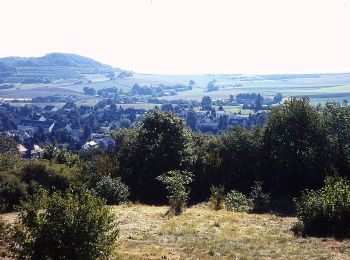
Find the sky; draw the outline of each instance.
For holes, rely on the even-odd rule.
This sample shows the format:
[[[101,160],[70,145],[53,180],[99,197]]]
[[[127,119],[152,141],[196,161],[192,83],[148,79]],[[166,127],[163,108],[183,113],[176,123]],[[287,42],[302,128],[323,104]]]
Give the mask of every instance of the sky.
[[[74,53],[90,57],[107,64],[124,69],[144,73],[178,74],[225,73],[266,74],[271,73],[307,73],[330,72],[350,72],[350,0],[186,0],[0,0],[0,57],[11,56],[41,56],[47,53],[56,52]]]

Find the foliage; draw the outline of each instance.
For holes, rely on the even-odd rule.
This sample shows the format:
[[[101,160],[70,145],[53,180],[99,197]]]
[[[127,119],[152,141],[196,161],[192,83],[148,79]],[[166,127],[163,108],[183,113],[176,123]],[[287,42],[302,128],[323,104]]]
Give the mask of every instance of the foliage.
[[[332,165],[338,173],[342,174],[350,172],[350,145],[349,147],[350,139],[350,106],[342,106],[338,103],[332,102],[327,102],[322,112],[322,116],[324,127],[326,131],[330,147],[331,159]]]
[[[76,155],[71,153],[65,148],[63,149],[59,149],[55,146],[51,144],[50,143],[45,149],[41,157],[43,159],[47,160],[61,164],[65,164],[69,166],[73,166],[78,163],[79,159],[80,158]]]
[[[114,178],[109,177],[111,176],[103,176],[100,181],[99,180],[96,184],[95,190],[98,196],[106,200],[107,205],[121,204],[127,202],[127,201],[129,194],[129,188],[122,182],[120,177]]]
[[[118,150],[117,156],[119,164],[122,179],[131,189],[131,198],[143,202],[157,203],[162,202],[161,198],[163,198],[164,190],[161,185],[156,179],[156,177],[166,172],[178,169],[185,169],[190,163],[191,158],[190,141],[190,132],[186,129],[183,121],[172,113],[163,113],[157,111],[146,114],[141,124],[134,128],[128,130],[124,128],[113,134]]]
[[[325,186],[317,191],[310,190],[305,192],[302,197],[297,203],[297,216],[301,223],[298,226],[304,235],[327,236],[331,236],[350,237],[350,182],[345,179],[333,177],[328,177],[325,182]]]
[[[50,198],[44,190],[38,193],[30,200],[21,204],[19,214],[18,220],[11,232],[12,242],[12,249],[18,258],[43,259],[95,259],[99,257],[106,257],[110,255],[115,246],[115,242],[118,236],[118,230],[116,226],[114,216],[109,208],[103,205],[103,203],[100,199],[96,198],[87,190],[68,191],[65,195],[55,192]]]
[[[302,99],[292,99],[277,108],[273,109],[264,128],[263,139],[263,145],[260,160],[263,166],[264,177],[264,183],[268,186],[273,186],[273,192],[280,195],[297,194],[306,189],[321,187],[325,176],[329,173],[331,164],[329,159],[328,144],[325,130],[323,126],[320,114],[317,108],[310,106],[308,98]]]
[[[87,86],[83,88],[84,93],[87,95],[92,95],[92,96],[96,95],[96,91],[93,87],[89,87]]]
[[[13,138],[5,136],[0,134],[0,171],[5,171],[3,170],[11,169],[14,165],[18,163],[19,159],[19,154],[17,148],[17,144]]]
[[[270,202],[270,194],[264,193],[263,190],[262,186],[262,182],[256,181],[253,187],[249,197],[251,199],[253,207],[252,210],[254,212],[263,212],[267,210]]]
[[[35,189],[39,185],[48,190],[48,191],[52,191],[56,190],[63,191],[68,190],[69,186],[74,185],[77,181],[74,174],[70,168],[64,165],[57,164],[51,163],[44,161],[32,161],[28,163],[24,163],[22,167],[20,168],[19,173],[21,180]]]
[[[203,109],[210,109],[212,104],[212,101],[210,97],[209,96],[205,96],[202,98],[201,105]]]
[[[215,210],[219,210],[223,208],[225,198],[224,191],[224,186],[212,186],[210,189],[211,193],[210,200],[210,207]]]
[[[4,212],[13,210],[15,206],[19,204],[21,200],[26,198],[27,196],[27,185],[20,180],[20,178],[13,173],[9,172],[10,173],[2,173],[0,176],[0,212]]]
[[[258,173],[258,165],[251,162],[259,162],[261,143],[261,133],[258,131],[249,131],[241,127],[235,127],[225,132],[218,137],[219,141],[218,147],[221,164],[218,170],[218,177],[227,190],[238,189],[246,193],[248,193],[256,178]]]
[[[174,171],[170,171],[156,178],[165,186],[167,193],[167,197],[169,201],[170,207],[170,211],[176,215],[180,215],[185,207],[186,207],[190,191],[189,186],[193,180],[193,177],[191,173],[184,171],[180,171],[176,170]]]
[[[246,196],[244,194],[234,190],[231,190],[225,197],[225,208],[230,211],[243,212],[247,212],[251,210],[252,206],[252,201]]]

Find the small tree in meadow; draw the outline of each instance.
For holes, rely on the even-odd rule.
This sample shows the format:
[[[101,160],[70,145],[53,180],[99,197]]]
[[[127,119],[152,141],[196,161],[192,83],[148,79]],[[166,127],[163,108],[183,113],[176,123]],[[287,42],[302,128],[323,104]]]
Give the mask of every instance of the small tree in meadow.
[[[215,210],[219,210],[223,208],[225,197],[224,190],[224,186],[212,186],[210,189],[211,193],[210,200],[210,207]]]
[[[176,215],[180,215],[183,211],[187,204],[188,199],[190,191],[189,185],[193,181],[192,174],[186,171],[182,171],[174,170],[175,171],[170,171],[162,175],[157,177],[158,180],[163,183],[167,192],[167,197],[169,201],[170,207],[170,212]]]
[[[17,222],[11,230],[10,235],[12,243],[11,247],[16,258],[23,259],[94,259],[108,257],[113,251],[119,231],[117,228],[114,215],[108,207],[104,205],[102,200],[93,196],[90,191],[83,189],[75,191],[70,190],[64,194],[56,192],[49,196],[46,191],[42,190],[36,194],[27,202],[23,202],[19,208],[19,214]]]
[[[270,194],[264,193],[263,191],[262,182],[256,181],[254,185],[250,194],[250,198],[252,202],[253,207],[252,210],[254,212],[263,212],[267,210],[270,202]]]
[[[249,212],[252,208],[252,203],[251,199],[250,199],[242,193],[239,192],[235,190],[231,190],[225,197],[225,208],[230,211],[241,212]]]

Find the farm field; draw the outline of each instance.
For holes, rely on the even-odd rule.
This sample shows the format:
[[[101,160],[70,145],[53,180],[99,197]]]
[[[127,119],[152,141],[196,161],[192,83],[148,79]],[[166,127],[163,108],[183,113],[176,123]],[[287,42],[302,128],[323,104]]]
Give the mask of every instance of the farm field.
[[[168,208],[164,206],[130,205],[113,206],[113,210],[116,215],[120,229],[120,235],[116,251],[116,256],[125,259],[277,259],[350,259],[350,240],[337,241],[331,238],[303,238],[297,237],[292,233],[291,228],[296,221],[296,217],[283,217],[273,214],[253,214],[229,212],[225,210],[213,211],[202,205],[193,206],[185,211],[183,215],[174,217],[164,216]],[[14,213],[1,215],[8,222],[13,222],[15,217]]]
[[[0,90],[0,98],[29,98],[41,96],[54,95],[66,96],[73,95],[85,100],[97,99],[94,97],[88,96],[83,93],[83,87],[93,87],[97,90],[105,88],[115,87],[124,91],[129,91],[134,84],[153,86],[157,86],[161,84],[168,86],[179,84],[187,85],[190,80],[196,81],[192,90],[179,92],[174,96],[166,96],[159,98],[166,100],[175,100],[179,99],[192,100],[201,100],[203,96],[209,96],[213,99],[228,99],[230,94],[236,95],[240,93],[260,93],[264,96],[272,96],[279,92],[286,96],[293,96],[297,97],[308,96],[313,104],[323,103],[329,100],[343,101],[345,99],[350,99],[350,74],[327,74],[305,75],[271,75],[259,76],[229,75],[163,75],[141,74],[134,73],[132,77],[119,78],[108,80],[99,79],[88,83],[79,83],[59,82],[48,84],[17,84],[15,88],[10,89]],[[214,84],[220,87],[218,91],[207,92],[207,84],[212,81],[216,82]]]

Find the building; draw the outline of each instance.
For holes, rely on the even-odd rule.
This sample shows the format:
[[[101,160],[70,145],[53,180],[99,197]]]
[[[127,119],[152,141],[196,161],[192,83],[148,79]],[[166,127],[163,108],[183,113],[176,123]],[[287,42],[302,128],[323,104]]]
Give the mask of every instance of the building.
[[[44,107],[43,110],[45,112],[57,112],[58,110],[58,108],[54,106],[50,105],[48,105]]]
[[[38,132],[40,128],[41,129],[45,132],[43,133],[51,133],[55,125],[55,122],[51,120],[42,121],[32,120],[22,120],[17,126],[17,130],[20,131],[28,131],[34,133]]]

